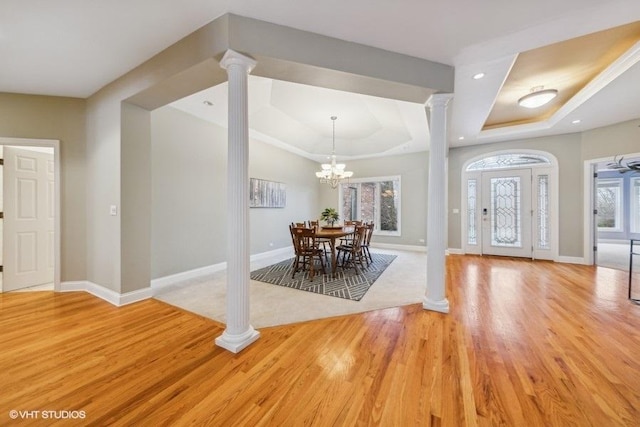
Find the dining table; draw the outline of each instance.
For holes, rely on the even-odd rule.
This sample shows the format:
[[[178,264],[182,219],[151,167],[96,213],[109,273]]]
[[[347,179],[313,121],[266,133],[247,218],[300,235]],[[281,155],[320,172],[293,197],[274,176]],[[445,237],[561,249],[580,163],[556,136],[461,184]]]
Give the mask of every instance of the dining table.
[[[330,245],[331,253],[331,267],[332,275],[335,275],[337,267],[336,248],[336,239],[342,238],[355,233],[355,226],[318,226],[316,230],[316,238],[323,238],[328,240]]]

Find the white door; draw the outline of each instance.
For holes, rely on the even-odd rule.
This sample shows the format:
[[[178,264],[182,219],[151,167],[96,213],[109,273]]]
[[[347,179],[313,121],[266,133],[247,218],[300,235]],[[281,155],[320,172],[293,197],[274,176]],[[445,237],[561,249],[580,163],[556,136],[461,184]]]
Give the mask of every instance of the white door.
[[[532,245],[531,241],[532,231],[531,184],[532,169],[509,169],[511,170],[482,172],[481,216],[482,220],[482,254],[521,257],[532,257]]]
[[[4,216],[3,253],[4,257],[3,276],[3,290],[8,291],[53,282],[54,272],[54,160],[52,154],[4,146],[3,186]]]

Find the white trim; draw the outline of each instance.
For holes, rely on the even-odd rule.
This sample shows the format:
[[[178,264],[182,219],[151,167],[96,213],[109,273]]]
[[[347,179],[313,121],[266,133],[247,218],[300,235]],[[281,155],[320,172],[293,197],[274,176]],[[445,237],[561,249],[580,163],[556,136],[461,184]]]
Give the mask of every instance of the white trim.
[[[226,269],[226,262],[216,264],[202,267],[178,273],[154,279],[150,281],[150,287],[155,291],[165,288],[184,281],[197,278],[215,273]]]
[[[463,255],[466,253],[460,248],[448,248],[446,252],[448,253],[446,254],[457,255]]]
[[[286,255],[291,255],[292,257],[294,250],[292,245],[284,247],[273,250],[252,255],[250,258],[250,262],[255,262],[264,260],[272,257]]]
[[[151,280],[151,287],[155,294],[158,290],[166,288],[190,279],[195,279],[221,271],[226,270],[227,266],[226,262],[219,263],[190,270],[158,278]],[[270,258],[287,254],[292,254],[293,250],[292,246],[289,246],[257,254],[250,256],[250,262],[255,262]]]
[[[153,290],[149,287],[123,294],[120,294],[112,290],[89,281],[71,281],[60,283],[59,292],[68,292],[83,291],[89,293],[114,305],[119,307],[151,298],[153,297]]]
[[[559,256],[557,260],[557,262],[561,263],[578,264],[585,265],[589,265],[585,262],[585,258],[581,257],[580,257]]]
[[[595,179],[593,175],[597,167],[598,160],[584,160],[583,177],[583,212],[584,216],[583,223],[583,257],[587,265],[593,265],[594,261],[594,254],[593,247],[595,244],[595,237],[594,228],[595,226],[593,210],[595,207],[594,193]]]
[[[423,299],[423,309],[427,310],[434,311],[446,314],[449,313],[449,302],[446,298],[442,300],[438,301],[434,301],[429,299],[425,296]]]
[[[426,246],[410,245],[395,244],[379,243],[371,242],[370,246],[373,248],[396,250],[410,251],[417,252],[427,252]]]
[[[54,291],[60,291],[61,281],[61,170],[60,141],[53,139],[10,138],[8,137],[0,137],[0,145],[28,146],[43,147],[49,147],[53,148],[54,162],[54,208],[55,212],[54,225]],[[0,282],[0,292],[2,292],[2,282]]]

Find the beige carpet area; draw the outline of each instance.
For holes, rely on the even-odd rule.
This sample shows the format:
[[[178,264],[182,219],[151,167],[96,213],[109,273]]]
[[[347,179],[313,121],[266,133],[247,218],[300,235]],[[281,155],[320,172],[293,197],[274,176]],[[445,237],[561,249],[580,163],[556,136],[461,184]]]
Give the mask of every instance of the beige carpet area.
[[[360,301],[352,301],[278,286],[252,280],[250,284],[250,320],[253,327],[258,328],[279,325],[405,305],[422,302],[426,287],[426,253],[371,248],[373,252],[397,255],[397,257],[374,283],[365,295]],[[161,289],[156,292],[155,298],[170,304],[221,322],[225,323],[226,301],[226,272],[223,271],[197,279],[190,280]],[[251,264],[251,271],[267,266],[291,257],[292,253],[283,256],[266,259]]]

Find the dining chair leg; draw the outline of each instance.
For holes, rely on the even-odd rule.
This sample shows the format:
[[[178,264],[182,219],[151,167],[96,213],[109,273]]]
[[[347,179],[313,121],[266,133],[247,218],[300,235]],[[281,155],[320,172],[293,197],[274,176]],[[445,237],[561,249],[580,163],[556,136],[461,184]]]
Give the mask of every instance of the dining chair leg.
[[[309,258],[309,279],[312,283],[314,276],[314,264],[315,264],[313,255],[312,254]]]
[[[296,255],[295,259],[293,263],[292,272],[292,280],[295,276],[296,271],[297,273],[299,262],[299,256]]]

